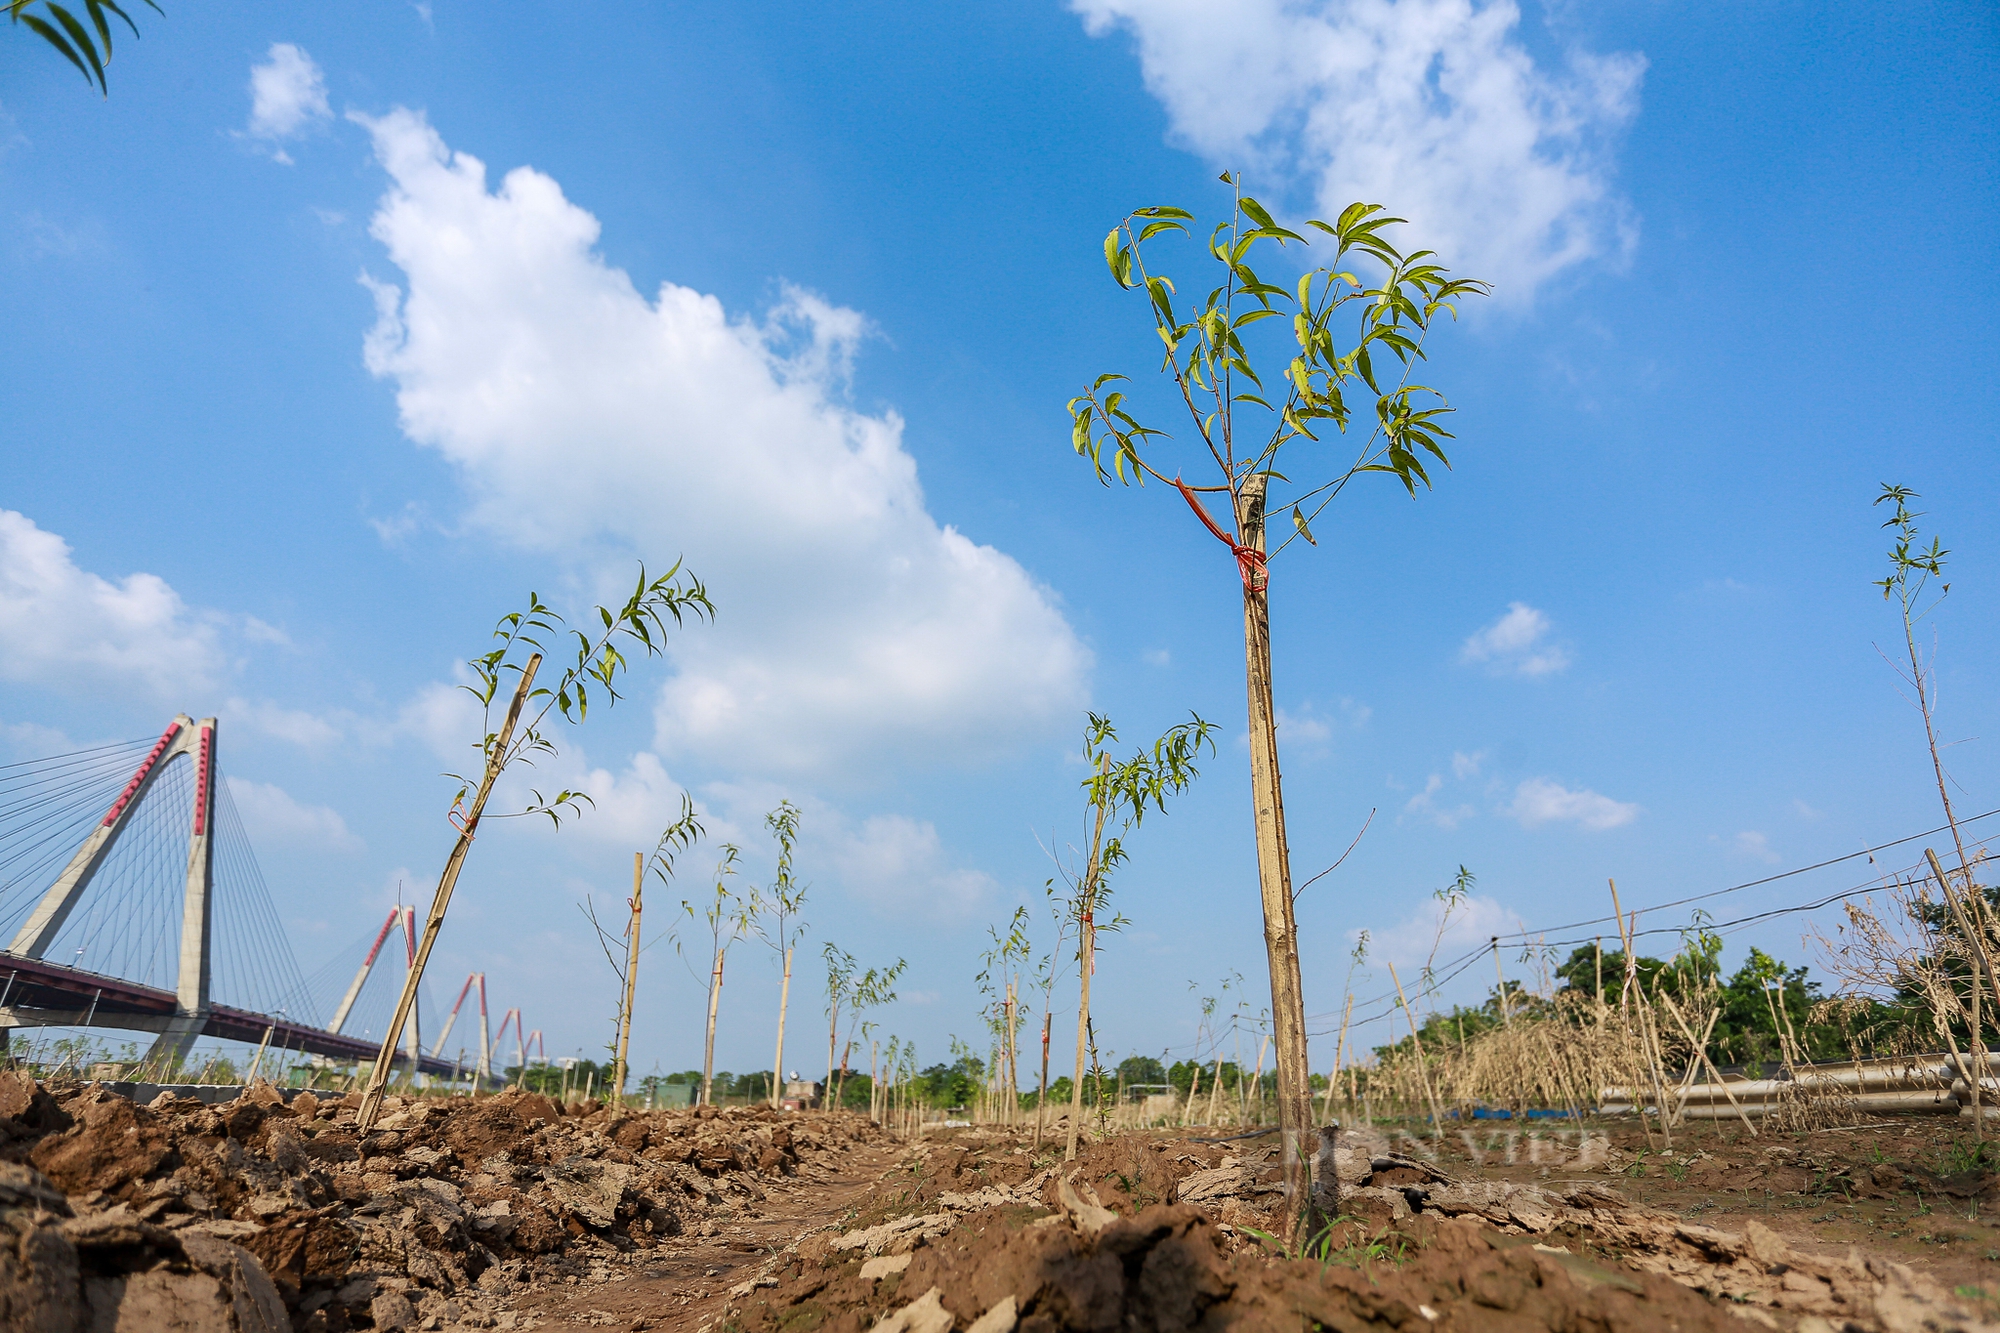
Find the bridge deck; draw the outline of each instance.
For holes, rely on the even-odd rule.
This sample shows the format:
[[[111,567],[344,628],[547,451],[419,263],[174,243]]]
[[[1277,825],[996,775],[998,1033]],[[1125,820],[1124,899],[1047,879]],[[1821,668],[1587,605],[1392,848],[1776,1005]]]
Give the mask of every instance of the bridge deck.
[[[90,1026],[160,1032],[175,1012],[176,998],[172,992],[0,950],[0,1026]],[[268,1030],[270,1046],[347,1060],[370,1061],[380,1053],[378,1043],[220,1004],[212,1006],[202,1035],[255,1044],[264,1040]],[[454,1064],[425,1054],[418,1064],[423,1073],[445,1076],[453,1074]]]

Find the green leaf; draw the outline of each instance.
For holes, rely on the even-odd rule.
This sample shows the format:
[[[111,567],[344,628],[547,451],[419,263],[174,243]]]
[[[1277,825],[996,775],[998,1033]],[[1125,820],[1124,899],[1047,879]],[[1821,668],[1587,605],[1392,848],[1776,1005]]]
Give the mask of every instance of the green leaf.
[[[1143,228],[1137,237],[1138,241],[1143,242],[1160,233],[1168,231],[1173,231],[1185,233],[1187,229],[1179,222],[1168,220],[1150,222]]]
[[[69,44],[62,34],[40,17],[30,14],[23,14],[16,12],[15,17],[16,21],[24,24],[54,47],[80,71],[89,83],[97,86],[91,69]]]
[[[1299,534],[1307,540],[1309,544],[1316,546],[1317,542],[1310,530],[1300,507],[1295,505],[1292,512],[1292,516],[1295,527]]]
[[[97,85],[108,94],[103,62],[84,27],[67,9],[49,0],[44,0],[45,7],[58,21],[95,72]]]
[[[1274,229],[1276,225],[1267,210],[1256,200],[1245,195],[1239,201],[1239,206],[1260,228]]]

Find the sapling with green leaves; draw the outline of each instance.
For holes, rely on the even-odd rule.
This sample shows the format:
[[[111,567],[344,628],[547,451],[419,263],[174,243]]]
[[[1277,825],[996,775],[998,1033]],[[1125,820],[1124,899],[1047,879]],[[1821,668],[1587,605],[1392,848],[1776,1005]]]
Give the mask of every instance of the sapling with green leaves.
[[[823,1109],[830,1113],[834,1107],[833,1093],[836,1069],[835,1063],[839,1036],[839,1021],[843,1006],[848,998],[858,962],[853,956],[829,941],[821,947],[827,974],[826,987],[829,1034],[827,1073],[822,1100]]]
[[[632,668],[628,650],[660,656],[667,640],[669,622],[680,628],[688,617],[713,618],[714,608],[702,584],[678,562],[664,574],[650,579],[642,565],[632,594],[618,607],[597,606],[590,631],[566,626],[563,618],[531,591],[526,610],[503,615],[492,633],[496,646],[467,662],[475,681],[461,687],[481,702],[480,777],[452,775],[460,784],[447,817],[459,832],[433,898],[405,983],[356,1117],[362,1131],[371,1129],[380,1109],[398,1037],[408,1021],[430,953],[441,930],[456,883],[482,820],[543,815],[557,826],[592,802],[585,792],[563,790],[548,798],[535,789],[521,809],[488,816],[486,808],[497,781],[512,767],[557,755],[557,745],[543,729],[553,711],[572,726],[585,722],[593,697],[605,708],[619,700],[618,682]],[[563,671],[553,688],[534,684],[546,652],[569,647]],[[493,717],[509,681],[513,686],[498,724]]]
[[[1312,1117],[1303,999],[1272,690],[1269,603],[1271,564],[1294,539],[1316,544],[1310,524],[1357,476],[1390,475],[1412,495],[1431,484],[1430,463],[1449,465],[1443,446],[1448,405],[1436,389],[1411,381],[1436,316],[1456,313],[1456,300],[1487,290],[1478,280],[1451,277],[1427,249],[1404,253],[1386,233],[1398,220],[1375,204],[1353,203],[1332,223],[1308,221],[1336,247],[1331,263],[1308,270],[1292,288],[1265,280],[1248,262],[1259,246],[1307,245],[1225,174],[1234,195],[1229,217],[1210,232],[1205,247],[1217,276],[1204,301],[1177,305],[1178,287],[1154,262],[1158,245],[1175,233],[1190,237],[1191,213],[1175,207],[1139,208],[1106,235],[1103,252],[1119,287],[1144,292],[1163,352],[1162,366],[1191,430],[1192,448],[1168,463],[1169,431],[1141,420],[1119,374],[1102,375],[1069,404],[1074,445],[1104,483],[1157,481],[1174,489],[1208,531],[1229,548],[1242,588],[1253,815],[1275,1030],[1288,1232],[1296,1239],[1315,1229],[1303,1139]],[[1272,387],[1256,367],[1254,325],[1271,318],[1289,322],[1292,346]],[[1289,502],[1293,532],[1272,550],[1265,531],[1268,510]],[[1358,414],[1367,428],[1361,443],[1334,457],[1328,431],[1345,433]],[[1226,525],[1210,514],[1203,495],[1223,497],[1229,507]],[[1368,282],[1341,265],[1364,260],[1380,273]],[[1191,484],[1182,477],[1189,461],[1208,473],[1210,484]],[[1347,400],[1366,393],[1368,408]]]
[[[855,1040],[856,1030],[866,1012],[893,1002],[897,998],[895,987],[907,968],[907,961],[899,958],[894,965],[881,968],[871,967],[857,976],[850,974],[851,980],[845,991],[848,1010],[848,1037],[842,1048],[838,1072],[839,1082],[829,1087],[831,1105],[840,1106]]]
[[[783,968],[774,1062],[773,1108],[779,1106],[784,1080],[784,1051],[786,1020],[795,946],[806,927],[798,920],[809,887],[795,879],[793,861],[801,813],[787,799],[766,816],[766,824],[778,845],[777,868],[767,897],[759,896],[759,936],[778,954]]]
[[[712,1104],[713,1052],[727,950],[754,929],[754,904],[731,888],[741,851],[732,844],[723,844],[715,875],[713,892],[699,909],[690,901],[682,900],[683,916],[689,923],[704,923],[709,936],[708,955],[710,963],[701,1101],[703,1105]],[[677,939],[676,946],[686,962],[686,953]]]
[[[1052,946],[1035,964],[1033,985],[1042,992],[1044,1018],[1041,1027],[1040,1045],[1041,1049],[1036,1105],[1035,1147],[1039,1147],[1046,1128],[1046,1106],[1049,1087],[1049,1066],[1053,1016],[1053,991],[1062,974],[1064,960],[1067,956],[1065,945],[1071,926],[1065,902],[1055,891],[1055,880],[1050,880],[1047,887],[1047,899],[1053,921],[1054,937]]]
[[[1017,906],[1004,935],[997,927],[988,927],[992,946],[981,955],[982,970],[974,978],[982,994],[990,996],[986,1018],[999,1043],[993,1078],[1007,1108],[1004,1119],[1009,1124],[1019,1117],[1018,1038],[1021,1016],[1019,997],[1020,980],[1031,961],[1032,948],[1028,932],[1029,912],[1026,906]]]
[[[1083,757],[1091,774],[1082,782],[1091,837],[1081,861],[1055,858],[1066,914],[1077,932],[1080,993],[1075,1062],[1065,1160],[1074,1160],[1081,1122],[1086,1053],[1090,1042],[1090,995],[1098,933],[1118,930],[1127,922],[1122,916],[1100,919],[1109,903],[1111,874],[1128,859],[1123,837],[1139,828],[1149,807],[1164,814],[1166,797],[1183,793],[1199,774],[1195,763],[1204,745],[1213,753],[1215,725],[1191,714],[1192,720],[1172,727],[1152,744],[1119,761],[1110,754],[1118,735],[1109,718],[1090,713],[1084,731]]]
[[[1892,504],[1892,514],[1883,526],[1895,532],[1888,575],[1875,583],[1898,608],[1908,669],[1891,664],[1913,693],[1912,701],[1921,715],[1935,782],[1954,847],[1958,866],[1949,874],[1928,847],[1925,852],[1956,927],[1967,941],[1972,962],[1970,1019],[1973,1048],[1982,1049],[1980,973],[1984,974],[1986,998],[2000,1006],[2000,966],[1995,965],[1991,909],[1974,878],[1973,867],[1949,793],[1950,781],[1943,764],[1935,717],[1935,640],[1927,654],[1918,640],[1919,625],[1933,614],[1951,590],[1943,575],[1948,551],[1935,534],[1925,547],[1917,521],[1925,515],[1908,507],[1919,494],[1899,485],[1884,484],[1873,504]],[[1971,1081],[1976,1132],[1983,1139],[1984,1119],[1980,1109],[1982,1082]]]
[[[1934,671],[1935,643],[1927,654],[1918,640],[1919,625],[1931,616],[1949,593],[1951,585],[1943,577],[1946,558],[1951,554],[1934,534],[1925,547],[1916,521],[1925,515],[1909,508],[1909,502],[1921,497],[1906,487],[1884,484],[1874,504],[1893,504],[1892,516],[1882,525],[1895,531],[1896,539],[1889,553],[1891,572],[1875,584],[1899,612],[1908,669],[1895,664],[1895,669],[1914,694],[1913,703],[1921,714],[1935,782],[1954,843],[1962,889],[1973,894],[1972,865],[1949,793],[1951,782],[1942,762],[1943,747],[1936,732]]]

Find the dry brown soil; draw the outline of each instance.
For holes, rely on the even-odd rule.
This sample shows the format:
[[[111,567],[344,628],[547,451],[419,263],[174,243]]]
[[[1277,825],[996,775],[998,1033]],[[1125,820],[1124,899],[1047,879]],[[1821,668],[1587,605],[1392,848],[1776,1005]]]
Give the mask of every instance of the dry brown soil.
[[[1845,1255],[1851,1247],[1907,1265],[1949,1287],[2000,1298],[2000,1193],[1992,1172],[1975,1168],[1979,1149],[1968,1119],[1916,1115],[1878,1119],[1857,1128],[1788,1133],[1761,1128],[1753,1138],[1738,1121],[1693,1122],[1673,1131],[1671,1150],[1633,1121],[1598,1122],[1588,1132],[1606,1141],[1611,1153],[1587,1174],[1611,1182],[1628,1199],[1722,1229],[1739,1230],[1751,1219],[1769,1227],[1790,1243],[1812,1251]],[[1575,1176],[1576,1130],[1512,1131],[1505,1122],[1483,1122],[1446,1132],[1441,1143],[1414,1127],[1391,1129],[1388,1136],[1402,1152],[1433,1154],[1444,1169],[1490,1179],[1536,1182]],[[2000,1142],[1995,1141],[1986,1160],[2000,1160]],[[2000,1124],[1991,1126],[1986,1137],[2000,1141]]]

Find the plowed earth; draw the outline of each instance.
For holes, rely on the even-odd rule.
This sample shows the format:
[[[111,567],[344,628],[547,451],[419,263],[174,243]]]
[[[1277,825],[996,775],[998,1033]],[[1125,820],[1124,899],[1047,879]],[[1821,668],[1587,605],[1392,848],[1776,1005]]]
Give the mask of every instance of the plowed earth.
[[[1749,1139],[1738,1126],[1682,1132],[1672,1155],[1647,1149],[1638,1129],[1513,1135],[1503,1128],[1431,1139],[1369,1129],[1337,1136],[1343,1220],[1310,1257],[1285,1257],[1268,1238],[1281,1195],[1271,1139],[1211,1142],[1179,1133],[1130,1133],[1087,1144],[1074,1164],[1024,1131],[960,1129],[905,1143],[854,1117],[705,1110],[634,1115],[520,1095],[393,1104],[371,1135],[356,1133],[351,1106],[257,1089],[227,1107],[171,1100],[140,1108],[91,1086],[53,1094],[17,1075],[0,1074],[0,1324],[51,1331],[158,1323],[163,1301],[209,1300],[210,1316],[173,1315],[188,1327],[314,1330],[582,1326],[720,1333],[1055,1333],[1059,1330],[1738,1330],[1749,1327],[1904,1331],[1999,1328],[1985,1294],[1986,1194],[1992,1182],[1945,1125],[1913,1120],[1873,1130]]]

